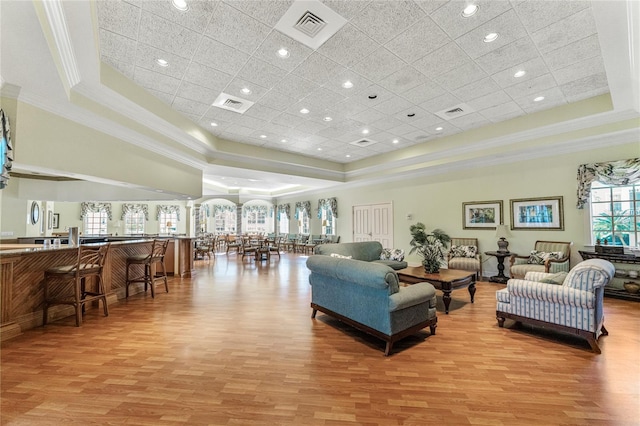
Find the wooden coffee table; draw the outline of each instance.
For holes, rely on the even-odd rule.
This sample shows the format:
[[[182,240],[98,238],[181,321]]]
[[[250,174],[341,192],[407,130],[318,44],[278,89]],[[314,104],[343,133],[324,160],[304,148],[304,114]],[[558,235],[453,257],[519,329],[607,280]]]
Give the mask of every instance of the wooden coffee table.
[[[415,266],[396,271],[400,282],[404,282],[410,284],[415,284],[421,282],[429,282],[437,289],[443,291],[443,300],[445,307],[445,313],[448,314],[451,300],[451,292],[455,289],[467,287],[470,295],[471,303],[474,303],[475,285],[475,272],[451,269],[442,269],[437,273],[430,274],[426,272],[423,266]]]

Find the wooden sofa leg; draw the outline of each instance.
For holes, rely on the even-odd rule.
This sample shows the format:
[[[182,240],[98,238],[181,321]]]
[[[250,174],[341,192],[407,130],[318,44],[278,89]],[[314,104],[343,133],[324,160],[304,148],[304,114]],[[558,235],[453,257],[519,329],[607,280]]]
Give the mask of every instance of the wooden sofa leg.
[[[607,335],[609,334],[607,330],[604,326],[603,324],[601,327],[601,334],[603,335]]]
[[[434,325],[430,325],[430,331],[431,335],[435,335],[436,333],[436,329],[437,325],[435,323]]]
[[[317,313],[317,309],[313,309],[311,318],[313,319],[315,318]]]
[[[505,319],[506,318],[501,317],[497,317],[498,325],[501,329],[502,328],[504,327]]]
[[[389,356],[389,355],[391,352],[392,347],[394,342],[388,341],[387,340],[386,345],[384,356]]]
[[[601,351],[597,342],[595,338],[591,337],[587,339],[589,344],[591,348],[594,353],[599,354],[601,353]]]

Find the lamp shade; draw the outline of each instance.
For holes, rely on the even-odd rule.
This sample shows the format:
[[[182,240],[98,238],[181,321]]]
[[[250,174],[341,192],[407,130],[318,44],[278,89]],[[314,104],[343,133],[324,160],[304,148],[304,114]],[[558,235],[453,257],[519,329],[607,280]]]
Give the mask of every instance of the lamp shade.
[[[328,221],[327,220],[323,220],[322,222],[322,226],[326,227],[328,225]]]
[[[505,225],[497,225],[496,228],[496,237],[499,238],[506,238],[511,236],[511,235],[507,226]]]

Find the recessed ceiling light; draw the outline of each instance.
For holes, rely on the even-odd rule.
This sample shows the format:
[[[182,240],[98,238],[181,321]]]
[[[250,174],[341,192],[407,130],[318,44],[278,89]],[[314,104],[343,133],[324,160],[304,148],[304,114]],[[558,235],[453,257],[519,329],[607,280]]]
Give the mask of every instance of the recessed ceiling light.
[[[213,127],[217,127],[218,125],[217,123],[213,122],[212,122],[209,124]]]
[[[353,87],[353,83],[351,81],[348,80],[346,81],[342,84],[343,89],[344,88],[349,89]]]
[[[483,41],[487,43],[489,43],[495,41],[498,37],[499,36],[498,33],[490,33],[485,36]]]
[[[288,141],[286,139],[282,139],[281,142],[281,143],[285,143]]]
[[[373,94],[374,95],[369,95],[368,98],[373,100],[374,99],[378,98],[377,97],[377,95]]]
[[[260,135],[260,138],[264,139],[268,137],[267,136],[263,134],[264,135]]]
[[[317,149],[318,151],[322,151],[322,148],[318,147]]]
[[[308,114],[309,112],[309,110],[305,108],[304,108],[300,110],[300,113],[304,114]]]
[[[290,55],[289,51],[285,48],[281,48],[277,51],[277,55],[281,58],[288,58]]]
[[[434,130],[438,131],[442,131],[443,129],[443,127],[438,127]]]
[[[245,87],[241,89],[242,93],[246,94],[250,94],[253,92],[250,89]]]
[[[181,11],[186,11],[190,8],[189,7],[187,3],[186,0],[172,0],[172,3],[175,8]]]
[[[327,116],[323,118],[323,120],[328,122],[331,121],[332,121],[332,117],[328,116]]]
[[[515,78],[519,78],[524,76],[526,73],[526,71],[522,70],[518,70],[520,71],[517,71],[514,75]]]
[[[399,143],[399,140],[397,139],[393,139],[392,143],[395,144]]]
[[[164,59],[157,59],[156,61],[158,65],[162,66],[163,67],[168,67],[168,61],[167,61]]]
[[[539,96],[535,98],[534,99],[533,101],[535,102],[539,102],[545,99],[545,97],[543,96]]]
[[[477,12],[478,8],[478,6],[473,4],[469,4],[462,12],[462,17],[467,18],[472,16]]]
[[[348,154],[344,157],[349,158],[352,156]]]
[[[363,129],[362,132],[362,134],[369,134],[369,130],[367,129]]]

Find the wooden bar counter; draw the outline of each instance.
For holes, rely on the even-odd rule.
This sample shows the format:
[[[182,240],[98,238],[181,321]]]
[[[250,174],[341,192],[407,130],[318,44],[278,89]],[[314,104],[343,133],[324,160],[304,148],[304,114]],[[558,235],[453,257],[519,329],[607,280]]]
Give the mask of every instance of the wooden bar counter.
[[[20,245],[0,245],[0,340],[3,341],[19,335],[22,331],[42,325],[42,315],[43,291],[41,283],[46,269],[56,266],[72,264],[77,261],[77,249],[63,244],[60,248],[46,247],[32,244]],[[109,305],[125,297],[125,278],[126,258],[132,255],[149,253],[153,239],[139,239],[123,241],[113,241],[106,259],[103,276]],[[165,259],[168,273],[182,277],[191,277],[193,273],[193,237],[177,237],[171,239]],[[60,305],[50,308],[51,321],[71,315],[75,312],[71,306]],[[144,290],[143,283],[133,283],[129,288],[130,296]]]

